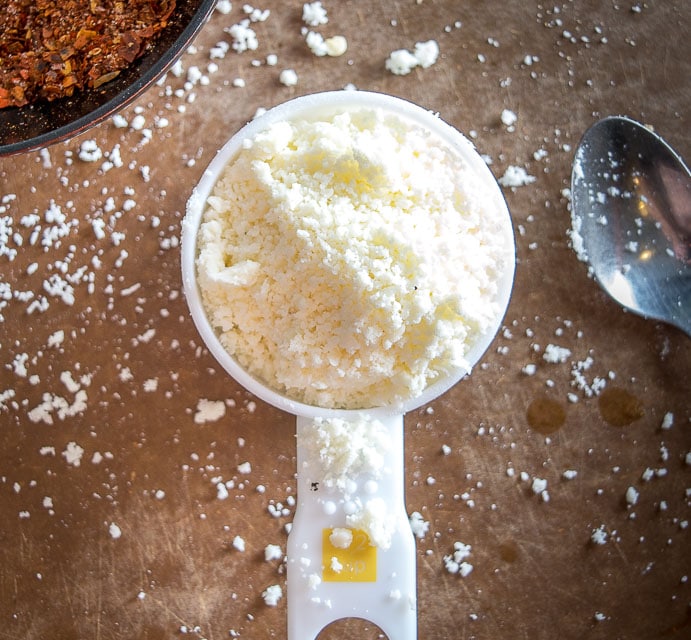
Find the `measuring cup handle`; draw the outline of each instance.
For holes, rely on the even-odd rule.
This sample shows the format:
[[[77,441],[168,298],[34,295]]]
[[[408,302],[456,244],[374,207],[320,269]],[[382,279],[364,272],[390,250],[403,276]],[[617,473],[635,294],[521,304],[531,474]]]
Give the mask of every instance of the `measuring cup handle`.
[[[364,477],[353,478],[352,493],[345,494],[339,489],[324,483],[323,473],[314,460],[315,455],[309,439],[313,433],[314,418],[297,417],[297,506],[287,545],[287,584],[288,640],[315,640],[322,629],[337,620],[352,617],[361,618],[378,625],[390,640],[415,640],[417,636],[416,591],[416,547],[405,506],[404,491],[404,432],[402,414],[378,419],[388,437],[386,450],[382,450],[383,463],[376,479]],[[385,513],[371,513],[376,521],[369,535],[359,527],[350,525],[353,508],[367,506],[385,509]],[[349,530],[353,541],[344,549],[342,543],[331,536],[335,528],[339,534]],[[382,536],[377,535],[378,520],[388,529]],[[372,545],[372,536],[380,542],[379,546]]]

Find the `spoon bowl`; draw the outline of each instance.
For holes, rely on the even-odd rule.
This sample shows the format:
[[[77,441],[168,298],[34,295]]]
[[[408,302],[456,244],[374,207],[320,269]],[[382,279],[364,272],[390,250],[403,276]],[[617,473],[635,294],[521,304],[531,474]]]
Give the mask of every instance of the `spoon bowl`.
[[[644,317],[664,321],[680,328],[691,336],[691,174],[680,156],[659,136],[643,125],[627,117],[614,116],[598,121],[586,131],[576,151],[572,173],[572,243],[580,259],[589,263],[590,272],[609,295],[627,309]]]

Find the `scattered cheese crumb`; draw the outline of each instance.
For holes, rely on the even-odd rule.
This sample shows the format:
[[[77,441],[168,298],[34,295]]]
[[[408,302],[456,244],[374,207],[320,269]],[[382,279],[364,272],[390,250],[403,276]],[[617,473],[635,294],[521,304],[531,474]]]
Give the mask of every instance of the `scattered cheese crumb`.
[[[508,109],[504,109],[501,114],[501,119],[502,123],[506,126],[509,131],[513,131],[514,127],[513,126],[517,120],[517,115],[512,111]]]
[[[413,52],[403,49],[396,50],[391,52],[385,63],[385,68],[395,75],[408,75],[417,65],[426,68],[431,66],[437,61],[439,54],[439,48],[438,43],[434,40],[430,40],[425,42],[419,42],[415,44],[415,48]]]
[[[66,448],[62,453],[63,457],[66,459],[67,463],[72,465],[76,467],[80,467],[81,459],[84,453],[84,449],[75,442],[69,442],[66,447]]]
[[[452,574],[457,574],[465,578],[473,571],[473,565],[467,562],[466,559],[471,555],[471,546],[458,541],[454,542],[454,550],[452,554],[444,556],[444,565],[447,571]]]
[[[416,512],[411,513],[409,520],[414,534],[417,538],[422,539],[429,530],[430,523],[424,520],[422,516],[419,512],[415,511]]]
[[[353,535],[351,529],[340,527],[335,527],[329,535],[329,542],[336,548],[343,549],[347,549],[351,546],[353,539]]]
[[[595,544],[600,545],[604,545],[607,541],[608,534],[605,529],[605,525],[603,524],[597,528],[592,531],[591,536],[591,541]]]
[[[302,20],[308,25],[314,27],[326,24],[328,23],[328,17],[327,12],[320,1],[314,1],[316,2],[306,3],[303,6]]]
[[[546,490],[547,486],[547,480],[539,478],[534,478],[532,483],[531,488],[534,494],[542,494]]]
[[[244,552],[246,547],[245,541],[241,536],[237,535],[233,538],[232,544],[233,548],[240,552]]]
[[[550,363],[565,363],[571,355],[571,351],[567,348],[558,346],[550,343],[545,348],[543,355],[543,361]]]
[[[298,76],[294,69],[283,69],[279,75],[279,79],[280,83],[287,87],[291,87],[297,85],[298,81]]]
[[[639,492],[633,486],[629,486],[626,491],[625,497],[626,501],[629,506],[633,506],[637,504],[639,496]]]
[[[194,424],[202,424],[210,422],[214,422],[222,418],[226,412],[226,405],[222,400],[214,401],[206,399],[200,399],[197,404],[194,420]]]
[[[272,607],[276,606],[282,597],[283,593],[282,589],[280,585],[272,585],[267,588],[262,594],[265,604]]]
[[[274,560],[281,560],[283,556],[283,553],[279,545],[272,544],[268,544],[265,548],[264,553],[264,557],[267,562]]]
[[[528,185],[534,183],[537,179],[533,176],[528,174],[524,168],[512,165],[506,168],[504,175],[498,179],[499,185],[510,188],[515,188]]]

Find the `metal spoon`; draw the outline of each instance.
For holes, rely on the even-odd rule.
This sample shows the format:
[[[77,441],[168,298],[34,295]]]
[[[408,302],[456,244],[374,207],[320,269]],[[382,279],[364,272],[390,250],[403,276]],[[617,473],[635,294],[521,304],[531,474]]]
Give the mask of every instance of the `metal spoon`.
[[[600,120],[586,131],[575,154],[571,180],[572,202],[572,244],[580,259],[589,263],[590,269],[605,291],[623,306],[642,316],[667,322],[680,328],[691,337],[691,174],[680,156],[659,136],[646,127],[627,117],[615,116]]]

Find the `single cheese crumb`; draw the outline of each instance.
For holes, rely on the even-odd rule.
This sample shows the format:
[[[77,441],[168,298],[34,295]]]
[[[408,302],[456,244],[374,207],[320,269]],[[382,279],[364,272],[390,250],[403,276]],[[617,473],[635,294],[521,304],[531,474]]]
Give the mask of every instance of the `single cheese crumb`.
[[[668,430],[672,428],[674,421],[674,416],[672,412],[667,412],[663,417],[660,427],[663,430]]]
[[[220,419],[225,415],[226,409],[225,403],[222,401],[214,401],[206,399],[200,399],[197,404],[196,412],[194,416],[194,420],[195,424],[203,424],[209,422],[214,422]]]
[[[542,494],[546,490],[547,486],[547,480],[535,477],[533,480],[531,488],[534,494]]]
[[[385,68],[395,75],[406,75],[418,66],[425,68],[432,66],[437,60],[439,55],[439,48],[438,44],[434,39],[429,41],[416,43],[413,53],[404,49],[395,50],[390,54],[385,63]]]
[[[246,547],[245,541],[241,536],[237,535],[233,538],[232,544],[233,548],[240,552],[244,552]]]
[[[536,181],[534,176],[528,174],[524,168],[516,166],[508,166],[502,177],[498,179],[499,184],[505,187],[514,188],[528,185]]]
[[[414,534],[417,538],[422,539],[429,530],[430,523],[424,520],[421,514],[416,511],[411,514],[409,518],[412,530]]]
[[[303,11],[302,18],[305,23],[314,27],[326,24],[328,23],[328,17],[327,12],[320,1],[303,4]]]
[[[283,555],[280,545],[270,544],[265,547],[264,554],[265,561],[269,562],[273,560],[281,560]]]
[[[69,465],[70,464],[76,467],[80,467],[81,459],[84,453],[84,449],[75,442],[69,442],[66,447],[66,449],[61,453]]]
[[[112,539],[118,539],[121,537],[122,533],[121,528],[115,523],[110,523],[109,528],[109,533]]]
[[[335,556],[331,558],[330,565],[329,565],[331,570],[336,573],[340,573],[343,569],[343,566],[336,556]]]
[[[267,606],[275,607],[278,603],[282,597],[283,593],[282,589],[280,585],[272,585],[267,588],[262,594],[264,601]]]
[[[639,496],[639,492],[633,486],[629,486],[626,491],[625,497],[626,499],[627,505],[632,506],[636,505],[638,501]]]
[[[396,404],[420,394],[429,384],[459,369],[469,369],[466,351],[497,318],[497,283],[511,252],[504,211],[484,180],[444,141],[399,116],[378,109],[352,109],[324,120],[305,120],[275,123],[248,142],[224,171],[207,203],[199,233],[198,279],[206,311],[224,346],[246,370],[273,388],[303,402],[324,407],[357,408]]]
[[[340,527],[338,527],[333,529],[329,536],[330,543],[336,548],[343,549],[347,549],[351,546],[353,539],[353,535],[351,529]]]
[[[603,523],[601,526],[593,530],[591,534],[591,540],[594,544],[599,545],[604,545],[607,541],[608,536]]]
[[[504,109],[501,114],[501,120],[504,125],[511,131],[513,130],[513,126],[517,120],[517,115],[512,111],[508,109]]]

